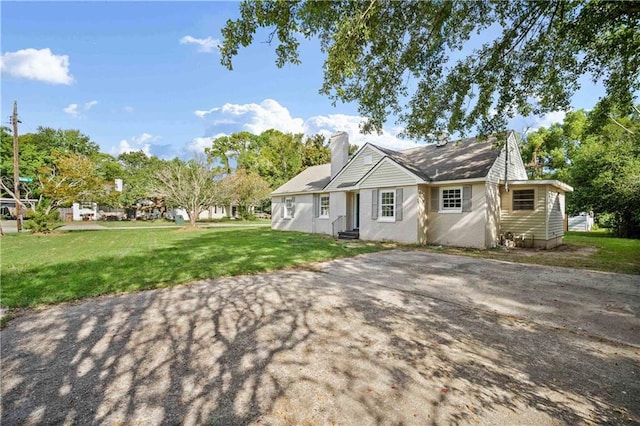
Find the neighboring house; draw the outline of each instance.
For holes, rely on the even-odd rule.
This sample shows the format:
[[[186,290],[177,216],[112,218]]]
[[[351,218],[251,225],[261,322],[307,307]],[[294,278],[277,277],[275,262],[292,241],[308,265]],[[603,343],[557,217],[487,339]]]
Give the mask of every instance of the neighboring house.
[[[221,219],[227,217],[227,212],[225,207],[221,206],[212,206],[207,209],[202,210],[198,216],[198,220],[204,220]],[[184,219],[188,219],[189,215],[185,208],[175,208],[170,218],[172,218],[177,215],[181,215]],[[232,206],[230,217],[237,217],[237,210],[236,206]]]
[[[0,200],[0,218],[5,219],[15,219],[16,213],[16,201],[12,198],[6,197],[2,197]],[[28,206],[33,206],[38,203],[38,199],[30,199],[24,198],[20,200]],[[23,207],[21,211],[23,216],[28,216],[32,211],[31,207],[26,209]]]
[[[556,180],[528,180],[515,135],[511,132],[501,148],[496,148],[496,137],[481,142],[475,138],[423,146],[399,152],[366,143],[352,157],[348,157],[348,135],[342,131],[331,138],[332,163],[308,168],[272,193],[272,229],[319,233],[370,240],[469,247],[494,247],[510,238],[524,245],[549,248],[563,243],[565,193],[572,191],[571,187]]]
[[[101,217],[98,212],[98,208],[97,203],[82,203],[84,204],[76,203],[72,203],[72,221],[93,220],[97,220]]]

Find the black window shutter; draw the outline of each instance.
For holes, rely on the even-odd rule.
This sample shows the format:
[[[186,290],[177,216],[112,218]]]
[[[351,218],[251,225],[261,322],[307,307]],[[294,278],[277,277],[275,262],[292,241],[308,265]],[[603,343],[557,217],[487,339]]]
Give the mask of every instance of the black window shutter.
[[[462,207],[462,211],[465,212],[470,212],[472,209],[472,186],[470,185],[466,185],[468,186],[463,186]]]
[[[430,211],[436,211],[436,213],[439,209],[439,188],[435,187],[433,187],[429,190],[431,190],[430,205]]]
[[[373,188],[372,193],[372,202],[371,219],[373,220],[377,220],[378,216],[378,190]]]
[[[319,204],[320,204],[319,200],[320,196],[319,194],[314,194],[313,197],[313,205],[314,217],[319,217],[319,212],[320,208]]]
[[[395,198],[396,196],[395,203],[395,220],[398,221],[402,221],[403,217],[403,189],[399,187],[396,191]]]

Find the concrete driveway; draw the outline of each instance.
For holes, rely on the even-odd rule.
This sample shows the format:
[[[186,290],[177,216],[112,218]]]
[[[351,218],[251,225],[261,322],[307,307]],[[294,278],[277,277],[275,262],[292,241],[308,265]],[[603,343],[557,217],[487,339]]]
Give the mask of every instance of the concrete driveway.
[[[312,265],[304,269],[200,282],[186,286],[103,298],[31,313],[11,321],[2,333],[2,424],[194,424],[353,425],[376,424],[623,424],[640,423],[640,277],[569,269],[518,264],[414,251],[397,250]]]

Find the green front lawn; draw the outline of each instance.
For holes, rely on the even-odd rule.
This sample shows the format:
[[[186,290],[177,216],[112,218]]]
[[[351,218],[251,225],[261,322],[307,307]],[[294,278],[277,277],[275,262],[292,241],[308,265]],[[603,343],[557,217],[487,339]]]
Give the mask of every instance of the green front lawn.
[[[0,305],[11,308],[25,307],[69,301],[111,293],[128,292],[161,287],[167,287],[200,279],[253,273],[289,267],[385,249],[382,245],[362,243],[352,244],[339,243],[328,237],[291,232],[280,232],[265,228],[209,228],[196,230],[180,229],[161,229],[78,231],[46,235],[8,234],[1,238],[0,256],[2,272],[0,294]]]
[[[596,249],[595,253],[588,258],[593,264],[598,265],[598,269],[607,271],[636,274],[640,274],[640,239],[635,239],[617,238],[604,231],[597,231],[593,232],[569,232],[565,234],[564,243],[577,247],[591,247]]]
[[[595,232],[571,232],[565,233],[563,245],[549,250],[523,249],[508,249],[501,248],[491,249],[437,248],[430,247],[426,250],[433,250],[444,253],[503,260],[513,262],[588,269],[611,272],[634,274],[640,274],[640,240],[632,239],[616,238],[603,231]]]
[[[82,222],[84,223],[88,223],[110,228],[135,227],[146,227],[169,226],[175,226],[175,222],[163,219],[159,219],[155,220],[149,220],[145,221],[141,220],[133,221],[100,221]]]

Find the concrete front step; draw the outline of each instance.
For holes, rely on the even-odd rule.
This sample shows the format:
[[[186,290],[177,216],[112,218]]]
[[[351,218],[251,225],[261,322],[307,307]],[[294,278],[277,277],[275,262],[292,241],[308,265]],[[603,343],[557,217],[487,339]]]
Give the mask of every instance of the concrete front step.
[[[359,231],[355,230],[350,231],[340,232],[338,234],[338,238],[341,239],[359,239]]]

